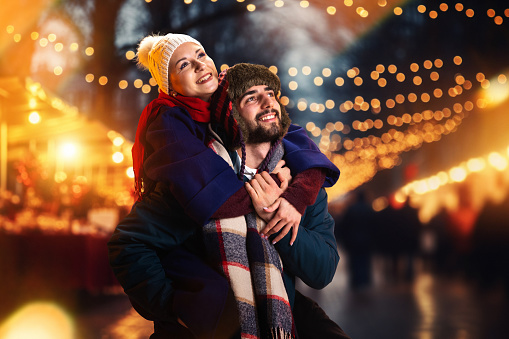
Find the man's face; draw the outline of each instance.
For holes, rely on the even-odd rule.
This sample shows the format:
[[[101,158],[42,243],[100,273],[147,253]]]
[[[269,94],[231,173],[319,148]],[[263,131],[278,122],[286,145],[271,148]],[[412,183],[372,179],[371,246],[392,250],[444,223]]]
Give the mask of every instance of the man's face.
[[[280,105],[276,99],[274,91],[270,88],[264,85],[257,85],[250,88],[245,92],[237,102],[237,108],[240,116],[244,121],[249,133],[248,139],[245,143],[252,144],[256,144],[275,141],[280,137],[281,131],[281,118]]]

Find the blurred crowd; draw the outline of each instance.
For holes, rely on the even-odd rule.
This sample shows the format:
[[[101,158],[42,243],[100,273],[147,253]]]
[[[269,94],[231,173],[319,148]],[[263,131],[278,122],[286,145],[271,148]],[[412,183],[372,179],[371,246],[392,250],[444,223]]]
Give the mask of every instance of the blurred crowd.
[[[472,281],[482,288],[489,288],[503,285],[509,297],[509,220],[509,197],[500,202],[488,201],[480,211],[470,208],[468,201],[461,201],[458,208],[453,211],[444,208],[427,223],[421,223],[417,210],[407,202],[399,204],[393,202],[380,212],[374,212],[366,192],[360,190],[352,193],[352,199],[342,211],[335,214],[336,224],[336,235],[340,248],[345,252],[349,276],[350,288],[359,289],[373,285],[373,260],[381,260],[385,279],[396,281],[413,281],[417,265],[422,264],[423,268],[438,274],[459,276]],[[460,195],[460,200],[467,200],[469,195]]]

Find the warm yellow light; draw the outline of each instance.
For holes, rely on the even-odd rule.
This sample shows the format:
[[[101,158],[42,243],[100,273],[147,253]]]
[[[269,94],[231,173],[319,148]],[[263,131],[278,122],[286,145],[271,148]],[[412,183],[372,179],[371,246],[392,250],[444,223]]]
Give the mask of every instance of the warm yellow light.
[[[135,177],[133,168],[132,166],[126,169],[126,173],[127,177],[131,178],[132,180]]]
[[[373,199],[372,206],[373,210],[377,212],[384,210],[388,205],[388,199],[384,197],[380,197],[374,200]]]
[[[135,56],[135,52],[130,50],[126,52],[125,55],[126,59],[128,60],[132,60]]]
[[[35,111],[30,113],[28,119],[31,124],[38,124],[40,122],[41,118],[38,112]]]
[[[31,39],[35,41],[36,40],[39,38],[39,33],[37,32],[32,32],[31,35]]]
[[[343,86],[344,84],[344,79],[341,77],[337,77],[335,80],[335,84],[338,86]]]
[[[65,172],[61,171],[55,173],[54,178],[55,182],[60,183],[64,182],[67,178],[67,174]]]
[[[403,11],[401,7],[395,7],[394,10],[394,14],[396,15],[400,15],[404,12]]]
[[[327,13],[331,15],[332,15],[336,14],[336,8],[334,6],[331,6],[327,7]]]
[[[151,77],[149,80],[149,84],[152,86],[157,86],[157,83],[155,79]]]
[[[119,88],[122,89],[123,89],[127,88],[128,84],[129,83],[125,80],[121,80],[119,83]]]
[[[493,152],[489,154],[488,158],[488,162],[489,162],[491,166],[500,171],[504,170],[508,167],[508,163],[507,158],[503,157],[503,156],[496,152]]]
[[[92,47],[87,47],[85,50],[85,54],[88,56],[92,56],[94,53],[94,48]]]
[[[502,83],[500,82],[498,77],[495,79],[489,80],[485,79],[480,83],[483,89],[481,93],[481,98],[485,99],[491,105],[498,105],[507,100],[509,96],[509,86],[506,82]]]
[[[66,143],[61,146],[60,151],[61,156],[65,158],[74,158],[77,153],[77,146],[74,144],[70,143]]]
[[[63,72],[63,70],[61,66],[56,66],[54,69],[54,74],[57,75],[57,76],[62,74]]]
[[[134,84],[134,87],[137,88],[141,88],[143,85],[143,81],[140,79],[136,79],[133,84]]]
[[[46,47],[48,44],[49,43],[47,39],[45,38],[43,38],[39,40],[39,45],[42,47]]]
[[[53,304],[40,302],[27,305],[17,311],[6,320],[0,327],[0,338],[5,339],[29,339],[33,338],[44,339],[71,339],[75,337],[72,319],[60,308]]]
[[[353,0],[344,0],[344,2],[345,6],[349,7],[353,5]]]
[[[246,8],[247,8],[248,11],[252,12],[256,10],[256,6],[253,4],[248,4]]]
[[[314,84],[317,86],[321,86],[323,83],[323,78],[321,77],[315,77],[314,80]]]
[[[278,71],[278,68],[275,66],[273,65],[269,67],[269,69],[272,73],[277,75]]]
[[[55,51],[60,52],[63,50],[63,44],[61,43],[56,43],[54,47]]]
[[[306,124],[306,129],[311,132],[311,131],[315,129],[316,126],[314,122],[310,121]]]
[[[94,79],[94,75],[90,73],[85,76],[85,80],[89,83],[91,83]]]
[[[301,0],[300,5],[302,8],[306,8],[309,7],[309,2],[307,1],[302,1]]]
[[[105,76],[101,76],[98,81],[100,85],[106,85],[108,81],[108,78]]]
[[[436,176],[433,176],[428,179],[427,178],[427,183],[430,190],[435,190],[439,188],[441,184],[441,181],[439,177],[435,175]]]
[[[141,89],[143,93],[147,94],[151,92],[150,91],[152,90],[152,87],[148,84],[144,84]]]
[[[79,44],[74,42],[75,43],[71,43],[69,47],[69,49],[73,52],[77,51],[79,47]]]
[[[332,72],[329,68],[324,68],[322,71],[322,75],[325,77],[327,77],[331,76]]]
[[[290,67],[292,68],[289,68],[288,72],[290,76],[296,76],[298,72],[298,70],[294,67]]]
[[[466,165],[469,171],[474,172],[479,172],[483,170],[485,168],[486,164],[485,160],[482,158],[473,158],[468,160]]]
[[[464,168],[460,167],[453,167],[449,172],[450,177],[453,181],[457,182],[461,182],[465,180],[467,175],[467,171]]]
[[[55,34],[52,33],[48,35],[48,39],[50,42],[54,42],[56,39],[57,38]]]
[[[308,66],[304,66],[302,69],[302,73],[305,75],[309,75],[311,72],[311,68]]]
[[[30,97],[29,102],[28,104],[31,109],[35,108],[37,105],[37,100],[35,98],[31,98]]]
[[[121,146],[124,142],[125,141],[123,137],[119,136],[118,136],[114,138],[112,142],[116,147]]]
[[[307,109],[307,103],[304,99],[300,99],[297,104],[297,108],[301,111],[303,111]]]
[[[280,7],[284,6],[284,1],[280,0],[276,0],[274,4],[276,7]]]
[[[407,196],[404,192],[400,191],[399,191],[395,193],[394,198],[398,203],[404,203],[406,201],[407,197]]]
[[[289,89],[292,90],[296,90],[298,87],[298,83],[295,81],[290,81],[288,87],[289,85]]]
[[[7,33],[12,34],[14,31],[14,26],[10,25],[9,24],[6,28]]]
[[[119,152],[115,152],[112,156],[112,158],[113,162],[117,163],[121,163],[124,159],[124,157],[123,153]]]

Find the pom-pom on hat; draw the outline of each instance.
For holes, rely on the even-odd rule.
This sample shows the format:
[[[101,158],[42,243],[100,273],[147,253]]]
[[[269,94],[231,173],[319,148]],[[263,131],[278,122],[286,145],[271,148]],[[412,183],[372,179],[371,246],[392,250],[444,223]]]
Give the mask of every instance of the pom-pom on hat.
[[[152,76],[157,83],[160,90],[169,95],[169,89],[168,68],[170,59],[175,50],[182,44],[186,42],[192,42],[203,48],[202,44],[195,39],[185,34],[176,34],[170,33],[164,36],[154,35],[148,36],[142,39],[138,47],[137,55],[138,65],[141,67],[149,70]]]

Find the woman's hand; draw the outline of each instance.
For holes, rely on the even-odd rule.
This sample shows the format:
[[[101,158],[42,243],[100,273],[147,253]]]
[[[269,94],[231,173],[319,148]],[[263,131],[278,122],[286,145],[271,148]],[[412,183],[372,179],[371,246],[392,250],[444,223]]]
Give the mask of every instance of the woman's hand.
[[[281,182],[281,187],[277,185],[277,184],[267,172],[263,170],[263,172],[255,175],[253,179],[245,184],[246,189],[250,196],[256,212],[261,218],[267,222],[271,220],[274,215],[274,212],[268,212],[265,210],[268,206],[272,205],[287,188],[288,184],[286,180]]]
[[[274,169],[271,173],[273,174],[277,174],[278,177],[281,182],[286,181],[288,182],[288,186],[291,182],[292,178],[290,170],[288,167],[285,167],[285,162],[284,160],[280,160]]]
[[[265,212],[271,213],[275,213],[275,214],[267,225],[260,233],[263,236],[267,237],[280,231],[280,234],[271,242],[274,244],[281,240],[292,228],[292,235],[290,241],[290,245],[292,245],[296,239],[301,218],[301,214],[284,198],[278,198],[270,207],[265,208]]]

